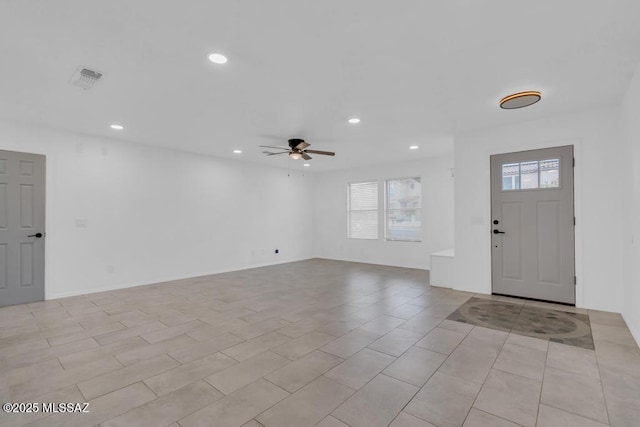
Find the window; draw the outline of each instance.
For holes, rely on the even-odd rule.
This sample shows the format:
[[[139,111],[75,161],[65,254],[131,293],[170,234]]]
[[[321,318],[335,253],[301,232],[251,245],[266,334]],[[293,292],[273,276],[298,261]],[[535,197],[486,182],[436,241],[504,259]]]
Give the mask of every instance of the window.
[[[378,239],[378,181],[373,182],[353,183],[348,185],[348,238],[357,239]]]
[[[421,239],[421,178],[407,178],[386,181],[386,223],[385,234],[386,240],[419,242]]]
[[[531,161],[516,163],[502,164],[502,190],[538,189],[541,188],[556,188],[560,187],[559,178],[560,159],[547,159],[549,160]]]
[[[550,159],[546,160],[540,161],[540,188],[555,188],[559,187],[559,177],[560,159]]]

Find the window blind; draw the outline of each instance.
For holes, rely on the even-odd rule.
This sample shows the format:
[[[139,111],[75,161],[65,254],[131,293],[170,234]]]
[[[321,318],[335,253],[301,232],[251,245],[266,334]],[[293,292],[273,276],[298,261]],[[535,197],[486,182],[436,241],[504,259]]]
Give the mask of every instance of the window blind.
[[[378,239],[378,181],[373,182],[353,183],[348,184],[348,237],[354,239]]]

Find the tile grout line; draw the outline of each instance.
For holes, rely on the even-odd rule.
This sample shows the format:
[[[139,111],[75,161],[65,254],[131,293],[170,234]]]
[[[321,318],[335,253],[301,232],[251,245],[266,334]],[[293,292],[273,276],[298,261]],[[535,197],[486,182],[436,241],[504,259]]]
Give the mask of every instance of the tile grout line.
[[[380,373],[379,375],[384,375],[394,379],[403,383],[411,385],[417,388],[417,390],[411,397],[407,402],[393,418],[390,422],[389,425],[393,423],[395,420],[405,409],[428,382],[431,378],[437,371],[437,368],[429,377],[421,387],[416,387],[415,385],[407,383],[392,376]],[[447,360],[446,359],[440,364],[441,367],[442,363]],[[415,418],[422,419],[418,417],[417,417]],[[413,416],[415,415],[409,414]]]
[[[476,402],[478,397],[482,391],[483,388],[491,372],[494,368],[495,363],[503,350],[506,343],[508,339],[510,332],[507,332],[505,339],[492,364],[487,375],[483,381],[477,393],[471,406],[467,412],[463,424],[467,419]],[[490,414],[493,415],[495,414]],[[503,417],[498,417],[501,418]]]
[[[605,383],[600,366],[600,358],[598,357],[598,353],[596,349],[596,344],[594,339],[594,350],[599,377],[601,389],[603,397],[605,404],[605,408],[607,415],[607,422],[610,426],[611,420],[609,412],[609,406],[604,384]],[[590,324],[591,327],[591,321]],[[584,417],[587,418],[589,417]]]
[[[537,424],[539,417],[540,407],[542,404],[542,394],[544,387],[544,381],[546,376],[547,370],[547,363],[549,355],[550,347],[549,343],[547,346],[547,351],[545,357],[545,361],[542,380],[538,399],[538,407],[536,413],[536,424]]]
[[[327,299],[331,294],[331,290],[339,291],[340,287],[338,286],[332,286],[330,289],[325,286],[324,291],[320,292],[322,288],[320,286],[316,286],[311,289],[305,292],[301,291],[300,288],[292,287],[290,289],[291,292],[295,292],[294,302],[307,298],[309,299],[304,299],[304,306],[310,307],[304,310],[305,314],[300,316],[318,315],[323,316],[322,312],[327,314],[340,312],[331,310],[337,310],[337,307],[343,306],[346,304],[341,304],[335,307],[334,308],[333,303],[318,303],[320,304],[313,303],[313,305],[309,305],[307,301],[331,301],[331,298]],[[186,307],[190,304],[194,303],[193,299],[189,299],[184,297],[185,292],[182,291],[182,289],[175,290],[174,292],[169,292],[165,290],[160,287],[156,287],[158,291],[162,291],[162,295],[154,299],[154,303],[148,306],[152,308],[144,307],[143,313],[150,311],[150,315],[155,315],[153,310],[156,310],[156,307],[160,307],[165,304],[166,300],[165,295],[168,299],[170,295],[174,295],[176,299],[179,299],[179,301],[166,306],[172,309],[174,306],[176,311],[183,315],[187,315],[189,312]],[[378,313],[380,309],[383,305],[379,305],[379,300],[378,302],[372,303],[367,306],[364,306],[352,312],[350,307],[347,311],[351,314],[343,318],[341,316],[342,321],[349,318],[358,312],[362,315],[369,317],[370,312],[372,317],[374,312],[379,314],[372,319],[368,321],[370,321],[381,316],[388,316],[391,318],[397,318],[397,317],[390,314],[388,312]],[[205,291],[204,289],[205,282],[201,283],[194,283],[191,289],[197,291],[198,294],[207,299],[207,301],[211,301],[211,295],[215,295],[216,292]],[[429,306],[423,306],[419,304],[415,304],[414,300],[418,300],[420,296],[424,296],[429,291],[424,291],[420,295],[416,295],[406,296],[410,299],[404,304],[413,304],[423,308],[423,310],[415,314],[409,319],[398,318],[399,319],[403,320],[406,322],[410,320],[417,315],[424,312]],[[423,289],[420,287],[416,287],[408,288],[399,286],[397,287],[393,285],[385,285],[382,289],[386,289],[390,292],[394,292],[394,296],[402,293],[405,291],[402,289]],[[451,355],[454,352],[458,349],[460,345],[468,335],[468,333],[466,333],[462,340],[459,342],[449,354],[443,354],[443,356],[446,356],[442,363],[438,366],[434,372],[438,372],[442,365]],[[410,346],[401,354],[396,357],[395,355],[387,355],[392,357],[396,360],[403,356],[410,350],[416,348],[422,349],[422,347],[418,347],[415,343]],[[261,295],[271,295],[269,296],[278,299],[283,298],[284,294],[281,292],[275,291],[271,292],[262,293]],[[500,355],[504,348],[507,342],[506,341],[502,343],[502,347],[498,353],[489,371],[496,369],[495,366],[497,359]],[[423,339],[431,333],[435,329],[440,326],[444,319],[441,319],[440,323],[427,332],[423,334],[420,338],[416,343]],[[382,372],[390,365],[395,362],[392,362],[384,368],[378,373],[374,377],[374,378],[363,385],[359,390],[367,386],[368,383],[380,375],[387,375]],[[231,303],[235,304],[237,300],[242,302],[243,298],[233,296],[229,296],[227,303]],[[360,350],[367,348],[370,350],[378,352],[382,354],[387,354],[383,351],[373,349],[369,347],[373,343],[371,343],[364,347]],[[374,342],[383,338],[394,331],[400,327],[396,327],[385,334],[377,338]],[[394,419],[402,412],[407,405],[415,397],[415,393],[409,400],[407,404],[405,404],[398,414],[395,415]],[[142,293],[128,294],[137,296],[134,301],[141,302],[142,298],[137,295],[145,295]],[[255,310],[246,306],[238,307],[239,310],[247,309],[245,310],[257,312]],[[431,378],[433,376],[433,372],[432,374],[422,386],[423,387],[417,387],[418,389],[417,394]],[[539,402],[538,407],[538,412],[539,414],[542,388],[542,383],[541,385],[541,390],[540,394],[538,398]],[[389,376],[391,378],[404,384],[408,384],[414,386],[413,384],[410,384],[396,378]],[[524,309],[528,305],[524,304],[520,309],[518,316],[520,316]],[[601,377],[601,387],[604,395],[604,391],[605,385]],[[377,292],[383,292],[379,290],[375,291],[376,290],[366,293],[366,295],[374,294]],[[330,356],[335,357],[340,360],[339,364],[350,358],[345,359],[339,358],[334,355]],[[248,289],[255,288],[254,284],[252,284],[242,289]],[[478,394],[479,394],[486,382],[487,378],[486,377],[484,381],[480,388]],[[303,321],[312,317],[302,317],[297,320],[299,321]],[[313,351],[318,351],[324,354],[329,354],[317,348]],[[359,287],[364,290],[365,288],[368,292],[369,288],[363,285]],[[447,303],[447,300],[443,298],[439,301],[442,303]],[[339,406],[343,404],[351,398],[351,396],[344,400]],[[342,337],[335,337],[331,336],[333,337],[331,342],[332,342]],[[80,325],[83,329],[88,329],[81,322]],[[600,360],[598,357],[598,368],[600,373]],[[51,347],[48,339],[45,339],[50,349]],[[277,330],[269,331],[270,332],[280,333]],[[242,342],[247,342],[243,338],[241,342],[237,344],[242,344]],[[266,381],[272,384],[273,383],[265,378],[265,382]],[[230,332],[229,334],[233,336],[238,336]],[[222,290],[224,288],[217,287],[218,290]],[[514,333],[512,326],[510,333]],[[327,372],[325,371],[319,376],[322,376]],[[458,306],[464,304],[464,302],[461,304],[454,304]],[[30,312],[32,317],[34,317],[33,312]],[[220,349],[219,353],[225,354]],[[248,298],[254,298],[249,294]],[[282,388],[276,384],[273,385],[277,387]],[[288,322],[290,321],[286,319],[281,319]],[[472,330],[475,326],[479,325],[472,325]],[[315,330],[308,332],[309,334],[317,329],[313,329]],[[432,351],[434,350],[425,349],[424,350]],[[471,408],[475,403],[475,398],[473,403]],[[269,306],[261,303],[260,305]],[[401,304],[397,307],[401,307],[403,304]],[[257,310],[258,313],[263,310]],[[546,357],[548,358],[548,349]],[[58,358],[58,362],[60,363],[60,358]],[[331,370],[333,368],[329,368],[327,371]],[[543,382],[544,384],[544,373],[543,375]],[[255,308],[256,304],[252,303]],[[246,293],[244,291],[239,294]],[[166,324],[160,320],[162,324]],[[527,337],[527,335],[523,335],[521,336]],[[434,353],[442,354],[438,352],[434,352]],[[456,295],[450,292],[449,294]],[[73,307],[73,305],[69,305],[71,306],[66,307]],[[266,350],[267,352],[273,350]],[[433,304],[439,304],[438,302]],[[373,305],[376,308],[372,308]],[[537,308],[532,306],[531,308]],[[395,306],[394,309],[398,309]],[[37,311],[43,311],[42,309]],[[291,322],[294,324],[297,322]],[[353,358],[353,355],[349,356]],[[545,361],[545,367],[546,365],[546,359]],[[121,366],[123,364],[119,362]],[[234,295],[230,293],[229,295]],[[265,299],[265,304],[267,301]],[[96,304],[92,302],[95,306]],[[96,337],[91,337],[94,339]],[[293,361],[289,363],[294,363]],[[478,397],[476,394],[476,399]],[[196,360],[203,359],[201,358]],[[520,376],[517,374],[513,374],[516,375]],[[210,355],[206,355],[205,357]],[[77,387],[77,383],[75,386]],[[292,393],[288,395],[292,395]],[[467,413],[467,417],[469,416]],[[385,300],[383,299],[381,301]],[[607,408],[608,411],[608,405]]]
[[[472,406],[471,410],[472,409],[474,409],[477,411],[482,412],[491,416],[492,417],[498,418],[498,419],[506,421],[506,422],[514,424],[518,426],[522,426],[521,425],[516,423],[513,421],[508,419],[501,416],[496,415],[486,411]]]
[[[293,393],[290,393],[282,388],[276,384],[273,383],[265,378],[261,378],[259,379],[263,379],[271,384],[289,394],[282,399],[276,402],[272,405],[267,408],[263,411],[251,418],[248,422],[252,419],[256,418],[269,410],[281,402],[293,395]],[[230,395],[236,392],[234,390],[234,392],[229,394],[229,395],[225,395],[225,397]]]
[[[576,416],[594,421],[598,423],[602,424],[602,422],[596,419],[590,417],[586,415],[574,412],[565,408],[558,407],[552,403],[544,403],[545,405],[553,408]],[[610,425],[609,421],[608,408],[606,404],[606,398],[603,391],[603,397],[605,405],[605,410],[607,410],[608,425]],[[578,375],[573,372],[558,368],[550,367],[553,369],[571,374]],[[600,378],[601,388],[603,383]],[[546,375],[546,365],[545,367],[545,377]],[[539,403],[542,404],[542,402]]]
[[[449,357],[461,344],[464,338],[455,347],[432,373],[426,380],[422,386],[418,387],[418,389],[411,398],[407,402],[398,413],[392,420],[390,424],[400,415],[411,402],[415,397],[426,385],[435,373],[439,372],[440,367],[446,362]],[[425,337],[442,323],[446,318],[437,324],[435,327],[425,334],[423,338]],[[410,385],[415,386],[404,381],[396,378],[390,375],[386,375],[406,384]],[[471,331],[475,326],[465,334],[465,339]],[[441,354],[441,353],[433,351],[434,353]],[[424,350],[431,351],[433,350],[425,349]],[[416,347],[415,343],[412,347]],[[419,416],[415,418],[421,419]],[[417,347],[421,349],[423,347]],[[409,351],[408,349],[405,353]],[[415,417],[414,415],[410,414],[411,415]],[[424,420],[428,422],[430,421]]]

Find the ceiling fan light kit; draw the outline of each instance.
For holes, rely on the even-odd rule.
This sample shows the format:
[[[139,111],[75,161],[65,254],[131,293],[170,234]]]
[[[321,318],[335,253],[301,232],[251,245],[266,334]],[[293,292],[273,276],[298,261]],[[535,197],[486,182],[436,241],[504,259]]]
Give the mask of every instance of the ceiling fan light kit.
[[[311,160],[312,158],[308,153],[331,156],[335,156],[334,152],[314,150],[310,150],[306,149],[311,145],[302,139],[296,138],[288,140],[289,148],[260,145],[260,147],[270,148],[279,150],[283,150],[279,152],[262,151],[265,155],[270,156],[282,154],[288,154],[291,159],[296,160],[302,158],[305,160]]]
[[[525,91],[506,96],[500,100],[500,108],[505,109],[517,109],[527,107],[536,103],[541,100],[541,93],[538,91]]]

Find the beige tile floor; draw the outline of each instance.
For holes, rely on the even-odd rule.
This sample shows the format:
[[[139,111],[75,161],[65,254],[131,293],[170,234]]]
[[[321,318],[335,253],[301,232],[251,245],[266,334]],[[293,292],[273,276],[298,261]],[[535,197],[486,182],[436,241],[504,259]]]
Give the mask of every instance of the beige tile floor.
[[[83,426],[265,426],[269,427],[338,426],[598,426],[637,426],[640,418],[640,352],[619,314],[589,311],[595,344],[594,351],[444,320],[473,294],[429,287],[425,271],[314,259],[307,261],[25,305],[0,308],[0,400],[8,402],[90,402],[90,414],[0,414],[0,425]],[[567,310],[571,308],[498,297],[515,303]]]

